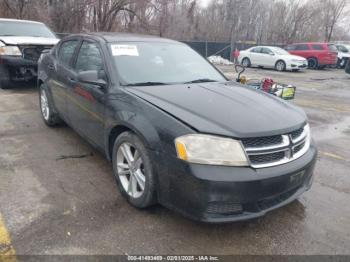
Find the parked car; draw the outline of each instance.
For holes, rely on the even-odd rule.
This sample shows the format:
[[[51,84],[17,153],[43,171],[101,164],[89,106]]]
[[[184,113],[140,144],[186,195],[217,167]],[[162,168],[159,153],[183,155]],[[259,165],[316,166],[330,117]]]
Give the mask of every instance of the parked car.
[[[327,43],[318,43],[311,42],[307,43],[302,43],[289,45],[285,48],[290,54],[297,55],[306,58],[308,61],[308,67],[312,69],[321,69],[327,67],[336,67],[338,58],[338,51],[335,45]]]
[[[45,24],[32,21],[8,19],[0,19],[0,88],[9,88],[13,86],[15,82],[35,80],[37,77],[37,61],[40,55],[43,50],[51,48],[59,41],[54,34]]]
[[[345,68],[346,65],[349,60],[350,56],[350,46],[349,46],[342,44],[335,44],[336,47],[338,51],[338,56],[337,67],[340,68]]]
[[[104,154],[112,162],[114,175],[121,192],[130,204],[138,208],[143,208],[158,203],[194,219],[210,222],[225,222],[249,219],[261,216],[273,209],[286,205],[310,188],[317,152],[311,137],[306,115],[301,109],[269,94],[230,81],[204,58],[185,44],[162,38],[129,34],[105,33],[73,35],[65,38],[51,50],[43,54],[39,61],[39,81],[40,107],[44,122],[49,126],[54,126],[63,120]]]
[[[299,56],[291,55],[283,49],[278,47],[264,46],[256,46],[240,52],[238,58],[238,63],[241,63],[244,67],[257,66],[259,67],[274,68],[278,71],[282,71],[289,70],[298,71],[307,68],[307,62],[305,58]]]

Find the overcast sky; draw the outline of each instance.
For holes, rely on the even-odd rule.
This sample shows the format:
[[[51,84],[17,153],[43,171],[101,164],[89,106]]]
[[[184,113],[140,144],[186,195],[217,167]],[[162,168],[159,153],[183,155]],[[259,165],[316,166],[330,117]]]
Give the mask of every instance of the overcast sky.
[[[211,0],[199,0],[199,3],[204,7],[206,7]]]

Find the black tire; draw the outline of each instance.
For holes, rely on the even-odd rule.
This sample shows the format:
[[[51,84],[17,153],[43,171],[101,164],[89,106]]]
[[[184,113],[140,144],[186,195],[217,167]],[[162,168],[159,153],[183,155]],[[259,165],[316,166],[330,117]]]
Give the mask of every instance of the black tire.
[[[241,65],[247,68],[251,67],[251,62],[249,58],[246,57],[242,59]]]
[[[10,79],[10,75],[8,70],[5,66],[0,64],[0,88],[3,89],[8,89],[12,87],[12,84]]]
[[[341,65],[343,61],[344,60],[339,58],[337,59],[337,63],[336,67],[337,69],[341,69],[342,67],[342,65]]]
[[[46,125],[51,127],[56,126],[62,123],[63,122],[57,113],[54,111],[52,101],[50,95],[49,95],[46,87],[45,84],[41,84],[39,88],[39,100],[40,110],[42,117],[43,120]],[[42,94],[45,93],[47,101],[47,105],[48,109],[47,115],[44,114],[44,112],[43,107],[44,107],[43,103]]]
[[[286,63],[282,60],[278,60],[280,61],[277,61],[275,65],[275,69],[280,72],[282,72],[286,70]]]
[[[137,208],[143,209],[151,206],[157,203],[156,190],[156,178],[153,165],[151,161],[149,153],[142,141],[132,132],[127,131],[123,133],[118,136],[114,143],[113,150],[112,159],[113,167],[113,171],[117,184],[122,195],[131,205]],[[131,145],[134,149],[138,151],[142,160],[143,165],[144,185],[144,189],[140,196],[136,197],[131,196],[125,189],[122,183],[121,178],[118,173],[117,156],[119,150],[124,143]],[[131,175],[129,172],[129,182],[131,179]]]
[[[311,69],[317,69],[319,68],[318,61],[316,58],[312,57],[307,59],[308,63],[308,68]]]
[[[349,59],[345,68],[345,72],[349,74],[350,74],[350,59]]]

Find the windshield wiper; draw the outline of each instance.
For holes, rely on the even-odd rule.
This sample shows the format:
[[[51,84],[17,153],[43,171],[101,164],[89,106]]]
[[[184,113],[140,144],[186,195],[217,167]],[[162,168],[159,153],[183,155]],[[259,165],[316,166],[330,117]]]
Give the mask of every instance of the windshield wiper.
[[[159,82],[140,82],[138,83],[132,83],[124,85],[125,86],[149,86],[164,85],[168,85],[167,83]]]
[[[198,79],[186,82],[184,84],[199,83],[214,82],[218,82],[218,81],[211,79],[204,78],[202,79]]]

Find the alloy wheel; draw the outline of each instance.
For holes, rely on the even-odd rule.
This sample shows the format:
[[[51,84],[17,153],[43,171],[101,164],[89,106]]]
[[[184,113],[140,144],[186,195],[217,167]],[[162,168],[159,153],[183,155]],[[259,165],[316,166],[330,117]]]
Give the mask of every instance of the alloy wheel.
[[[283,62],[281,61],[277,63],[276,68],[278,71],[283,71],[285,66]]]
[[[244,67],[248,67],[249,65],[249,61],[246,57],[244,60],[243,58],[242,64]]]
[[[49,108],[48,99],[46,93],[46,92],[43,88],[41,91],[40,97],[41,111],[43,116],[46,121],[50,120],[49,119],[50,110]]]
[[[133,198],[139,198],[144,192],[146,179],[143,161],[142,157],[139,151],[132,144],[124,142],[119,147],[117,153],[117,172],[121,183],[123,188],[127,194]]]

